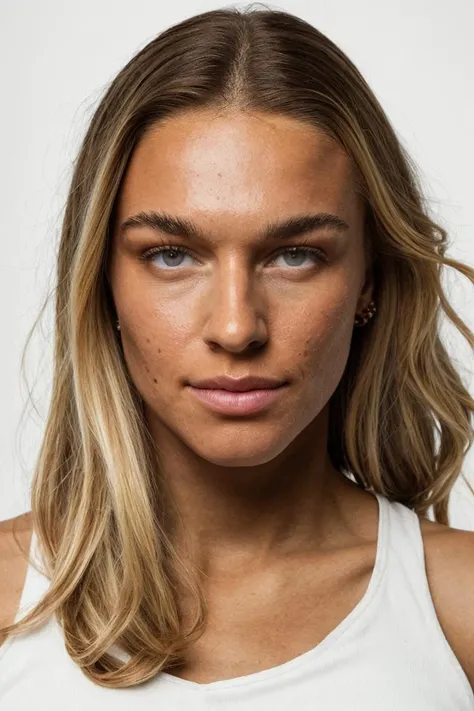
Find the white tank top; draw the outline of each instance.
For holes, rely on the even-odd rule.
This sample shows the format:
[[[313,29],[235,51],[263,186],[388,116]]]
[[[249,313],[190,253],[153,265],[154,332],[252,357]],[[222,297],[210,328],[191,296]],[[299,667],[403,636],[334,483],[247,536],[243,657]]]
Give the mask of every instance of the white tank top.
[[[95,684],[84,675],[67,654],[60,628],[54,616],[34,631],[8,639],[0,649],[0,711],[65,711],[102,711],[107,708],[116,711],[243,711],[316,711],[474,711],[474,695],[467,677],[449,644],[438,621],[426,578],[423,543],[418,515],[403,505],[376,494],[379,504],[378,542],[375,566],[365,595],[345,619],[314,648],[278,666],[247,675],[203,684],[181,679],[164,672],[142,685],[119,689],[107,689]],[[30,564],[16,619],[20,618],[45,592],[50,582]],[[37,537],[33,532],[31,553],[41,565]]]

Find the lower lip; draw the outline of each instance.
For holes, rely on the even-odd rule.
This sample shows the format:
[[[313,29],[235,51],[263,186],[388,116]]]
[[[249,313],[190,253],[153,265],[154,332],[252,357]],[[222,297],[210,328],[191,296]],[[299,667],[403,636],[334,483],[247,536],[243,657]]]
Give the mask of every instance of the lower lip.
[[[274,402],[280,395],[285,386],[283,385],[278,387],[269,389],[258,389],[241,392],[235,392],[219,389],[204,389],[188,386],[196,397],[210,407],[213,411],[225,414],[247,415],[255,413],[263,409]]]

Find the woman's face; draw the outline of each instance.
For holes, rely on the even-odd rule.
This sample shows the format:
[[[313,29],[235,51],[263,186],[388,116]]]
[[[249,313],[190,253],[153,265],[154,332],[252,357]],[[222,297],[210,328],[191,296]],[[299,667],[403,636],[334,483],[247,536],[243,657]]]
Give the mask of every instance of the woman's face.
[[[120,321],[124,355],[130,375],[142,397],[149,426],[157,439],[170,437],[206,461],[228,466],[255,465],[270,461],[292,443],[306,427],[322,425],[329,400],[343,374],[349,354],[355,314],[371,300],[370,286],[366,280],[363,246],[364,207],[356,195],[349,159],[340,147],[326,135],[289,118],[239,112],[198,111],[158,124],[138,145],[130,161],[118,199],[109,275],[114,300]],[[253,375],[274,378],[285,383],[272,400],[257,411],[237,414],[219,412],[201,400],[188,384],[223,375],[234,377]],[[330,213],[348,224],[347,228],[329,226],[263,237],[264,229],[274,224],[317,213]],[[162,220],[160,229],[145,224],[120,228],[133,215],[153,212],[182,219],[196,227],[187,231]],[[148,250],[162,246],[169,250],[143,257]]]

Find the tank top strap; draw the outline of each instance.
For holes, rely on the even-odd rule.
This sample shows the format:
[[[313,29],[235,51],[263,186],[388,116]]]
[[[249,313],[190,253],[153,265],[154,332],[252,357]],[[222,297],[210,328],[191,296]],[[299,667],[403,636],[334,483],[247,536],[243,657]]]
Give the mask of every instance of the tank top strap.
[[[25,616],[39,601],[49,586],[50,582],[45,573],[39,547],[36,531],[33,528],[30,545],[28,566],[17,613],[15,617],[15,622],[17,622]]]
[[[393,614],[401,614],[400,625],[408,625],[412,630],[421,629],[423,625],[431,632],[435,632],[436,639],[445,638],[441,629],[428,580],[422,531],[420,519],[415,511],[398,502],[385,499],[387,516],[387,556],[389,561],[385,578],[386,586],[385,599],[392,604]]]
[[[388,544],[393,555],[398,555],[403,563],[403,564],[424,573],[424,546],[419,517],[416,512],[399,502],[390,500],[385,498],[388,522]]]

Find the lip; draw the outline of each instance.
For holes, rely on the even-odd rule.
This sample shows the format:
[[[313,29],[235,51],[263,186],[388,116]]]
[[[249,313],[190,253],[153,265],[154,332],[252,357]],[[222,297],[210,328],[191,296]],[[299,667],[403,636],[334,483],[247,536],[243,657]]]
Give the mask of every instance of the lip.
[[[212,410],[221,414],[240,415],[246,415],[255,413],[263,410],[277,400],[286,386],[286,384],[282,384],[278,386],[241,391],[232,391],[224,389],[195,387],[191,385],[187,386],[194,396],[202,402]]]
[[[188,383],[194,388],[201,389],[213,389],[234,392],[240,392],[267,389],[274,389],[284,384],[284,381],[278,379],[254,376],[247,376],[239,378],[234,378],[227,376],[219,376],[217,377]]]

